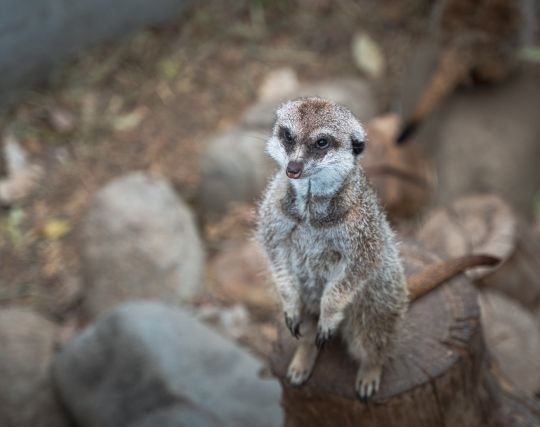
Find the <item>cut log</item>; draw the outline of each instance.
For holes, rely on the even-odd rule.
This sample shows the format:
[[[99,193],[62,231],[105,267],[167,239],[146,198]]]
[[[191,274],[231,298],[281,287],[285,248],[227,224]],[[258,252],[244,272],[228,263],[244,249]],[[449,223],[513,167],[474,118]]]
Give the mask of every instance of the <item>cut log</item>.
[[[536,233],[533,228],[515,214],[505,201],[494,195],[479,195],[462,198],[447,207],[433,210],[427,217],[415,235],[429,249],[448,257],[457,257],[477,253],[490,254],[502,260],[496,268],[480,267],[466,272],[470,277],[476,280],[477,286],[496,289],[517,300],[527,308],[534,309],[540,305],[540,234]]]
[[[501,260],[502,265],[515,250],[516,232],[516,218],[510,206],[502,199],[494,195],[475,195],[462,198],[448,206],[434,210],[429,214],[416,234],[417,238],[429,249],[449,258],[473,254],[484,254],[491,255]],[[478,267],[467,272],[468,276],[475,279],[482,277],[498,268],[498,267]]]
[[[518,220],[516,231],[516,238],[515,249],[507,261],[501,265],[501,267],[477,281],[478,286],[495,289],[518,301],[525,307],[532,310],[540,307],[540,236],[533,232],[532,228],[522,220]]]
[[[373,400],[366,405],[355,398],[354,385],[357,365],[346,353],[342,344],[337,339],[321,353],[312,376],[304,386],[296,388],[289,385],[286,378],[287,367],[296,345],[295,340],[283,329],[271,359],[271,368],[283,385],[283,404],[286,414],[287,426],[465,426],[537,426],[540,421],[540,407],[537,402],[514,394],[506,383],[502,386],[499,378],[495,376],[483,340],[475,291],[466,277],[461,275],[435,289],[413,303],[406,317],[394,355],[384,369],[381,388]],[[439,259],[419,246],[410,243],[401,246],[408,276],[416,273]]]

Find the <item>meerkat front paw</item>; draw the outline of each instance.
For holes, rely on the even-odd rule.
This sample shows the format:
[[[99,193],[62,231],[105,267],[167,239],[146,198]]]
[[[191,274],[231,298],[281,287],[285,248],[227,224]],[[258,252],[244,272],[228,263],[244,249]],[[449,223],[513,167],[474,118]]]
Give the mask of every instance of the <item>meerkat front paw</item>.
[[[380,383],[382,368],[378,366],[365,370],[360,368],[357,375],[355,388],[358,398],[364,402],[366,402],[378,391]]]
[[[301,336],[300,330],[300,326],[302,322],[299,316],[297,315],[290,314],[286,312],[284,312],[285,322],[286,325],[293,337],[294,337],[298,340]]]
[[[316,334],[315,341],[316,347],[320,350],[322,350],[329,341],[331,341],[336,331],[332,328],[326,328],[319,326]]]

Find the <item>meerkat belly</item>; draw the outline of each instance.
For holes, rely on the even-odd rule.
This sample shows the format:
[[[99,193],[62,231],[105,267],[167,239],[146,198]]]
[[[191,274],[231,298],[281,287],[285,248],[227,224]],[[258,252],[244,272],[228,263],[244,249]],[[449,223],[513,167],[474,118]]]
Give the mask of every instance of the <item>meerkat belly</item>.
[[[291,268],[297,279],[300,287],[302,288],[301,294],[304,306],[311,314],[319,315],[321,297],[327,284],[333,280],[339,273],[342,268],[341,261],[342,257],[335,240],[330,233],[322,233],[319,231],[315,234],[308,228],[299,227],[291,236]]]

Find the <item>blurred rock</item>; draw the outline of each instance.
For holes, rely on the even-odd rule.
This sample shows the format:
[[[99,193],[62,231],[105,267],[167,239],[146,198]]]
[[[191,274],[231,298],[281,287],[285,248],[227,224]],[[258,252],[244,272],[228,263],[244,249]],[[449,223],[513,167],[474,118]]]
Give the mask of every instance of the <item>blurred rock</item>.
[[[481,309],[484,334],[487,346],[500,365],[502,370],[511,381],[520,389],[532,395],[540,390],[540,333],[532,315],[516,302],[495,291],[485,291],[480,294],[479,300]]]
[[[264,102],[282,98],[297,90],[299,83],[296,73],[294,70],[288,67],[284,67],[275,70],[267,74],[258,90],[258,100]]]
[[[265,136],[262,132],[248,131],[238,128],[233,128],[210,141],[201,161],[201,182],[199,190],[199,201],[203,216],[208,219],[214,219],[219,217],[236,202],[251,202],[255,200],[264,188],[274,168],[273,161],[265,154]]]
[[[243,305],[237,304],[231,307],[221,307],[210,305],[203,306],[197,309],[196,315],[198,319],[208,324],[218,331],[221,334],[231,339],[236,340],[245,335],[249,326],[250,320],[249,313]]]
[[[275,118],[275,111],[280,104],[286,100],[300,97],[317,95],[334,101],[349,107],[354,114],[362,121],[372,118],[376,113],[376,105],[371,87],[365,80],[354,78],[343,78],[338,80],[326,80],[311,84],[306,84],[301,86],[296,90],[278,99],[258,102],[249,109],[243,116],[242,123],[249,128],[262,129],[266,134],[270,134]]]
[[[155,178],[140,172],[136,172],[114,180],[97,193],[84,220],[82,231],[82,256],[85,285],[84,310],[90,319],[121,302],[134,299],[157,299],[174,303],[188,300],[194,297],[200,289],[204,254],[192,215],[186,204],[177,196],[169,183],[163,179]]]
[[[28,310],[16,308],[0,309],[0,415],[2,427],[48,427],[67,426],[68,424],[55,396],[50,377],[50,364],[52,360],[55,340],[56,326],[46,319]]]
[[[212,331],[184,312],[156,302],[124,304],[89,327],[69,343],[55,360],[53,374],[61,396],[80,427],[206,426],[280,426],[283,420],[280,404],[280,388],[277,381],[259,379],[261,363],[234,344]]]
[[[223,250],[211,260],[209,267],[211,282],[210,286],[212,293],[220,299],[229,303],[242,303],[262,314],[268,314],[276,311],[279,305],[278,297],[272,284],[268,270],[266,261],[258,244],[252,240],[233,244]]]
[[[5,175],[6,177],[0,180],[0,206],[5,205],[10,205],[25,198],[35,189],[43,174],[43,169],[38,165],[30,163],[27,153],[16,138],[12,135],[7,135],[2,142],[2,149],[3,153],[0,153],[0,157],[5,161],[5,166],[0,164],[0,169],[6,168],[0,171],[0,176]]]
[[[533,211],[533,199],[538,190],[540,179],[540,169],[537,162],[540,157],[540,122],[537,115],[540,110],[540,83],[534,70],[529,71],[525,70],[506,83],[491,87],[479,87],[472,89],[459,91],[446,100],[436,113],[429,117],[416,138],[417,142],[424,145],[434,157],[438,178],[437,203],[446,204],[461,196],[475,192],[488,192],[500,194],[523,215],[530,219]]]

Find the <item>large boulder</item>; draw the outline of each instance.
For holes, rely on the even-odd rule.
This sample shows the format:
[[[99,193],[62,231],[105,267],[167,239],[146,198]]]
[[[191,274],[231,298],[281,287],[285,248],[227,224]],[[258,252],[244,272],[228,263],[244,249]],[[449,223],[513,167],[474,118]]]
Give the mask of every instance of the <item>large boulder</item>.
[[[0,309],[0,376],[1,380],[0,393],[0,424],[4,427],[59,427],[68,425],[64,415],[56,399],[50,376],[50,366],[53,357],[56,329],[55,325],[46,319],[28,310],[14,308]]]
[[[181,309],[154,302],[133,302],[122,305],[90,326],[68,344],[55,360],[53,374],[61,396],[79,426],[88,427],[205,426],[279,426],[282,422],[282,412],[280,406],[280,388],[276,380],[259,378],[262,364],[246,352],[200,323]]]
[[[85,219],[82,230],[82,255],[85,285],[84,307],[86,315],[92,318],[115,305],[126,300],[150,298],[173,302],[181,302],[193,298],[200,290],[203,259],[203,250],[190,209],[175,193],[171,185],[163,179],[136,172],[115,180],[97,193]]]

